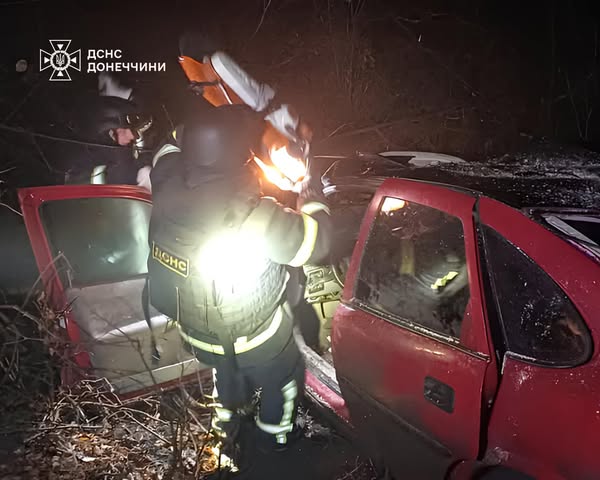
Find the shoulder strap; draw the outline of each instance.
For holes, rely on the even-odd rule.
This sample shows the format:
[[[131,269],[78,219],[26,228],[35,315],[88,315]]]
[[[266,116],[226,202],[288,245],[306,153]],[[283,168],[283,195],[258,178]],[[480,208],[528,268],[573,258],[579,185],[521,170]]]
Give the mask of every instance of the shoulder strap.
[[[155,167],[160,159],[169,154],[174,153],[178,153],[182,151],[178,146],[168,143],[166,143],[157,151],[152,160],[152,167]]]
[[[142,307],[144,316],[150,332],[151,338],[152,360],[152,364],[156,366],[160,360],[161,357],[159,352],[157,346],[156,338],[153,331],[150,313],[149,292],[149,279],[147,274],[142,292]]]

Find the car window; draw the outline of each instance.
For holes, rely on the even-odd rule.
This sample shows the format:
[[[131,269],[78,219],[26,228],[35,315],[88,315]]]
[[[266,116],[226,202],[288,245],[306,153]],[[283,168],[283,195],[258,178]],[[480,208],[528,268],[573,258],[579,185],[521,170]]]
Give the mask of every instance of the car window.
[[[41,217],[54,257],[62,253],[69,265],[70,279],[73,285],[78,286],[113,282],[147,273],[148,241],[148,228],[151,211],[151,204],[139,200],[119,198],[82,198],[45,202],[40,209]]]
[[[390,319],[424,327],[438,333],[459,338],[462,320],[469,297],[469,290],[463,228],[460,220],[441,211],[415,203],[410,203],[398,198],[386,197],[382,203],[375,220],[362,257],[355,294],[358,302]]]
[[[372,193],[353,190],[351,191],[337,192],[327,197],[331,212],[332,236],[331,243],[336,246],[331,252],[330,259],[333,264],[343,264],[347,262],[352,253],[360,231],[361,223],[373,195]]]
[[[585,323],[567,296],[545,271],[519,249],[490,227],[482,226],[483,231],[489,274],[508,350],[533,361],[556,366],[569,366],[586,360],[591,350],[591,340]]]
[[[573,214],[544,214],[542,217],[546,223],[566,236],[584,250],[593,254],[596,258],[600,257],[600,219],[597,215]]]
[[[570,226],[582,234],[590,242],[598,246],[600,245],[600,218],[580,216],[566,216],[563,220]]]

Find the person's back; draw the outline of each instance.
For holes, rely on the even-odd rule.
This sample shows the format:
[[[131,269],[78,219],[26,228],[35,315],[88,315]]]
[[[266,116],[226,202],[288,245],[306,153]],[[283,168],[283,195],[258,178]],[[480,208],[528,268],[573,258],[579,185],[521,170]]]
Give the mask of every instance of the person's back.
[[[216,412],[216,427],[228,437],[234,434],[236,410],[250,403],[254,391],[262,389],[260,410],[256,417],[258,438],[270,445],[286,445],[288,434],[293,431],[297,404],[303,388],[304,363],[292,335],[293,325],[290,310],[286,305],[287,265],[296,266],[321,260],[329,252],[327,210],[324,205],[311,204],[303,213],[284,208],[272,199],[262,197],[256,171],[248,162],[251,157],[251,146],[260,136],[262,118],[244,107],[219,107],[184,126],[181,150],[175,146],[158,160],[151,174],[154,204],[149,237],[151,252],[148,262],[150,301],[159,311],[177,320],[181,336],[202,363],[216,366],[220,405]]]

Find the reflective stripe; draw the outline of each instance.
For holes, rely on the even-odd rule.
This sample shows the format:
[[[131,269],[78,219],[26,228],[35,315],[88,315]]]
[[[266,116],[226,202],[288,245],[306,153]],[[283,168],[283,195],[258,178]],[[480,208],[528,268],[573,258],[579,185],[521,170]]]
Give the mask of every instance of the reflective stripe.
[[[194,338],[186,334],[182,329],[181,324],[178,324],[179,332],[184,341],[201,350],[220,355],[224,355],[224,350],[222,345],[216,344],[211,344]]]
[[[413,242],[409,239],[400,239],[400,248],[402,261],[399,274],[404,275],[415,275],[415,247]]]
[[[216,435],[222,439],[227,438],[227,435],[225,431],[222,426],[222,422],[227,422],[224,420],[222,420],[215,416],[214,415],[211,421],[211,427],[213,431]]]
[[[237,354],[243,353],[253,349],[263,344],[275,334],[281,325],[283,320],[283,312],[281,307],[278,307],[275,313],[270,325],[262,332],[248,341],[246,337],[239,337],[234,343],[234,352]],[[180,334],[184,341],[201,350],[224,356],[224,349],[222,345],[218,344],[211,344],[197,339],[186,334],[182,329],[181,325],[178,325]]]
[[[107,169],[106,165],[95,166],[90,177],[90,183],[93,184],[105,184],[106,182],[106,169]]]
[[[180,148],[174,145],[168,143],[162,146],[154,156],[152,162],[152,166],[155,167],[157,162],[164,156],[171,153],[176,153],[181,152]]]
[[[287,433],[290,433],[293,429],[293,424],[292,419],[295,403],[298,393],[297,385],[295,380],[292,380],[282,388],[282,392],[284,400],[283,409],[283,414],[281,422],[277,425],[273,424],[269,424],[261,421],[258,415],[255,417],[255,421],[258,428],[267,433],[274,435],[278,444],[283,444],[287,443]]]
[[[215,368],[213,368],[212,371],[213,382],[213,386],[212,395],[213,401],[217,401],[218,397],[217,382],[217,372]]]
[[[233,416],[233,412],[227,409],[220,406],[215,406],[215,416],[213,416],[211,423],[212,428],[219,433],[220,437],[226,437],[226,433],[223,429],[222,423],[227,423],[231,421]]]
[[[304,265],[310,258],[314,250],[316,243],[318,231],[318,222],[309,215],[305,213],[301,213],[304,221],[304,238],[295,256],[288,264],[289,265],[295,267]]]
[[[211,405],[214,407],[215,414],[211,421],[211,426],[214,431],[222,438],[228,437],[222,427],[222,423],[230,422],[233,416],[234,412],[230,410],[223,407],[221,403],[215,403]],[[217,383],[217,374],[216,369],[212,368],[213,382],[213,388],[212,395],[213,401],[217,402],[218,398]]]
[[[459,275],[459,273],[455,271],[449,271],[444,277],[440,278],[439,278],[431,285],[431,289],[436,290],[437,290],[442,287],[445,287],[447,283],[455,278]]]
[[[301,207],[301,212],[306,214],[311,215],[320,211],[323,211],[330,215],[330,210],[328,206],[320,202],[312,201],[314,202],[309,202],[305,204]]]
[[[215,407],[216,418],[220,421],[228,422],[232,420],[233,413],[232,411],[222,407]]]
[[[282,390],[284,398],[284,408],[283,406],[284,414],[281,422],[281,426],[286,425],[290,433],[293,429],[292,419],[295,402],[298,392],[296,382],[297,381],[293,380],[287,384]],[[287,443],[287,437],[285,433],[276,437],[279,444],[280,443]]]

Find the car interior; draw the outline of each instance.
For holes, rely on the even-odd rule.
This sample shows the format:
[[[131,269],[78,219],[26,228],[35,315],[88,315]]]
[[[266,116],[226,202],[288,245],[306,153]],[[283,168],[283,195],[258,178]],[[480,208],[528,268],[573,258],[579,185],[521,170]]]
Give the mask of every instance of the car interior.
[[[170,320],[150,306],[151,331],[143,313],[142,292],[145,284],[146,264],[148,253],[147,235],[151,204],[139,200],[116,198],[84,198],[47,202],[42,205],[40,213],[60,277],[71,310],[81,332],[83,346],[89,353],[94,375],[107,378],[120,394],[183,377],[199,369],[203,366],[185,349],[176,328]],[[80,219],[77,236],[72,234],[72,228],[66,228],[73,218]],[[154,334],[160,359],[153,359],[152,334]]]
[[[305,299],[314,309],[320,323],[318,345],[311,345],[313,352],[308,352],[309,355],[317,355],[326,360],[328,364],[333,365],[333,359],[331,353],[331,332],[333,316],[338,305],[343,291],[345,277],[350,263],[350,259],[358,236],[362,220],[373,195],[372,191],[353,192],[346,192],[342,190],[329,195],[328,200],[332,214],[332,220],[335,224],[333,229],[335,235],[331,242],[335,247],[331,254],[328,265],[315,266],[309,265],[304,267],[306,278]]]

